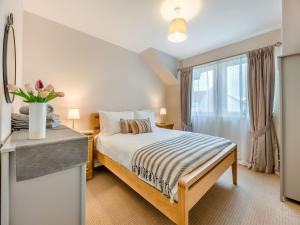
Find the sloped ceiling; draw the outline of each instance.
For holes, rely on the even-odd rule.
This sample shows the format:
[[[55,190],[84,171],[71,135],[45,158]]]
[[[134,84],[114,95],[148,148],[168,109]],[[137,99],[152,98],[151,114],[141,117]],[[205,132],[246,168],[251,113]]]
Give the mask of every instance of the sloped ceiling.
[[[140,53],[140,55],[141,59],[147,64],[158,77],[162,80],[164,84],[169,85],[174,85],[179,84],[179,81],[176,76],[177,75],[178,61],[174,58],[167,55],[152,48],[150,48]]]
[[[24,7],[26,11],[30,12],[78,30],[133,51],[139,53],[149,48],[154,48],[166,53],[179,59],[181,59],[238,41],[261,33],[280,28],[281,24],[281,0],[163,0],[82,0],[24,0]],[[171,43],[167,39],[168,26],[174,5],[174,4],[186,4],[182,13],[188,17],[188,38],[185,42],[178,44]]]

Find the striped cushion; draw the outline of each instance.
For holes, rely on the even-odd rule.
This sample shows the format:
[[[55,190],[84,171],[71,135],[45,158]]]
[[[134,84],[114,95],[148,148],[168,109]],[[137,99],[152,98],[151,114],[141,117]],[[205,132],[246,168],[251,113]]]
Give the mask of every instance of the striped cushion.
[[[128,122],[131,128],[133,134],[146,133],[152,132],[151,123],[149,118],[145,119],[141,119],[129,120]]]
[[[121,119],[120,120],[120,127],[121,133],[125,134],[130,133],[132,133],[132,130],[130,124],[129,126],[129,121],[131,120]]]

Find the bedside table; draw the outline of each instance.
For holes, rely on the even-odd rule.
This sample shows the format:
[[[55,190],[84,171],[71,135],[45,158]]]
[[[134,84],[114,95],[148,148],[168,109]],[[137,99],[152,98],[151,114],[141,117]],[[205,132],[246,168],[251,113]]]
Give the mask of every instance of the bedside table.
[[[174,125],[174,123],[156,123],[156,126],[160,128],[171,129],[173,129]]]
[[[93,178],[94,160],[93,150],[94,140],[94,136],[92,131],[81,131],[81,133],[87,136],[88,136],[88,160],[86,164],[86,180],[92,179]]]

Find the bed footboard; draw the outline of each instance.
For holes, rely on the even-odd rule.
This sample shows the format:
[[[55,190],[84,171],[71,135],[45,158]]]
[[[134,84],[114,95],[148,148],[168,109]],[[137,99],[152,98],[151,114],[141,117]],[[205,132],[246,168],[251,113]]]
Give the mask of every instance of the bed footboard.
[[[236,184],[237,180],[237,151],[236,146],[229,146],[227,151],[223,151],[218,155],[207,162],[190,173],[180,178],[178,190],[178,202],[171,203],[169,199],[159,191],[141,180],[134,174],[108,157],[96,150],[95,153],[96,157],[100,162],[117,176],[138,193],[159,210],[170,219],[178,225],[188,225],[189,218],[188,215],[191,209],[204,195],[215,183],[222,174],[231,166],[232,168],[232,175],[233,183]]]
[[[232,174],[233,184],[237,184],[237,150],[236,145],[231,145],[223,151],[200,167],[188,174],[184,176],[179,180],[178,193],[178,212],[177,225],[188,225],[188,214],[190,210],[204,195],[215,183],[222,174],[231,166],[232,168]]]

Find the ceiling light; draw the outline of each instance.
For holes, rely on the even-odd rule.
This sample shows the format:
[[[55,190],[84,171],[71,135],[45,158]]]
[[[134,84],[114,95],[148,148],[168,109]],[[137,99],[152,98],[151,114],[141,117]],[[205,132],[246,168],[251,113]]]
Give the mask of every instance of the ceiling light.
[[[186,21],[182,18],[177,18],[173,20],[172,20],[170,24],[169,29],[168,39],[169,41],[177,43],[182,42],[187,39],[186,31],[187,33],[186,25]]]
[[[187,32],[186,23],[185,19],[182,18],[181,19],[179,14],[181,9],[178,7],[173,10],[176,12],[176,17],[170,22],[169,29],[168,39],[169,41],[177,43],[182,42],[187,39]]]

